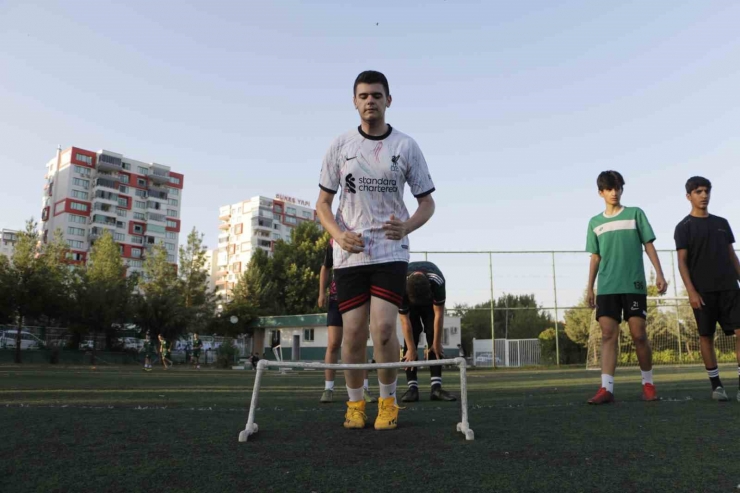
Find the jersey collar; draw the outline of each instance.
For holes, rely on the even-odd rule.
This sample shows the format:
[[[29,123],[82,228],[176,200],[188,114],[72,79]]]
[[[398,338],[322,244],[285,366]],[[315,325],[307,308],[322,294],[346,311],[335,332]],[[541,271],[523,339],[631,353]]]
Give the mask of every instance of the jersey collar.
[[[378,141],[386,139],[389,135],[390,136],[393,130],[393,129],[389,123],[388,125],[388,129],[386,133],[380,136],[375,136],[369,135],[367,134],[363,131],[361,126],[358,126],[358,132],[365,138],[369,140],[371,140]]]

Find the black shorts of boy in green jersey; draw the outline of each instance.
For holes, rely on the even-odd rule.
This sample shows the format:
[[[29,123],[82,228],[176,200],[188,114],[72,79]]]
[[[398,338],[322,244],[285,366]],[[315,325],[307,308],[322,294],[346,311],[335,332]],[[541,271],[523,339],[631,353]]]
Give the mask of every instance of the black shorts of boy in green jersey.
[[[589,306],[596,309],[596,317],[602,330],[601,364],[602,368],[602,384],[596,395],[589,400],[589,404],[600,404],[612,402],[614,398],[613,379],[615,371],[620,330],[619,325],[623,317],[628,323],[642,373],[643,400],[657,400],[652,374],[652,355],[646,332],[647,302],[647,288],[643,260],[643,246],[656,271],[656,285],[660,294],[665,293],[667,286],[654,244],[655,236],[644,212],[636,207],[626,207],[620,204],[625,182],[621,174],[615,171],[603,171],[597,179],[598,190],[605,203],[605,211],[589,220],[586,249],[591,255],[587,297]],[[597,296],[593,289],[598,274]]]
[[[740,376],[740,287],[738,283],[740,276],[740,262],[733,247],[735,240],[728,220],[708,213],[712,185],[708,179],[696,175],[686,182],[686,195],[691,204],[691,212],[676,227],[674,237],[678,254],[679,270],[688,294],[690,303],[694,313],[700,338],[701,353],[712,387],[712,398],[719,401],[727,401],[728,397],[721,383],[714,346],[714,335],[718,323],[726,335],[736,335],[736,355],[738,363],[738,372]],[[740,402],[740,390],[736,396]]]
[[[194,333],[192,347],[193,347],[192,360],[192,364],[197,368],[195,369],[200,369],[199,359],[203,345],[203,341],[199,339],[198,333]]]
[[[417,360],[417,349],[422,331],[424,332],[429,349],[425,359],[431,360],[444,359],[444,354],[442,345],[446,295],[446,281],[440,269],[432,262],[409,262],[407,273],[406,292],[399,313],[404,341],[404,352],[401,360],[411,362]],[[442,388],[442,366],[430,366],[431,388],[430,400],[455,401],[455,397]],[[402,402],[414,402],[419,400],[417,368],[411,367],[406,369],[407,384],[409,388],[402,398]]]
[[[153,343],[150,338],[149,334],[146,334],[144,343],[142,349],[145,357],[144,368],[145,371],[152,371],[152,363],[154,352],[154,348]]]
[[[160,345],[160,356],[164,369],[168,369],[172,365],[171,356],[170,344],[160,333],[158,337]]]

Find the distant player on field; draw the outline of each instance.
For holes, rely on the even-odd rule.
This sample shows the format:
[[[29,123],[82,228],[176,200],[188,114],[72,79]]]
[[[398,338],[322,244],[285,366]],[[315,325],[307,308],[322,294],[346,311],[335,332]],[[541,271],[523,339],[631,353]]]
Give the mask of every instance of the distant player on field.
[[[193,341],[192,345],[193,349],[192,358],[192,364],[196,369],[200,369],[199,359],[201,354],[201,352],[203,345],[203,341],[199,339],[198,333],[193,333]]]
[[[599,194],[605,201],[605,211],[592,218],[588,225],[586,249],[591,255],[587,295],[589,305],[596,308],[596,316],[602,331],[601,365],[602,369],[602,385],[596,395],[589,400],[589,404],[603,404],[613,402],[614,398],[613,380],[616,368],[620,330],[619,325],[623,318],[627,320],[642,373],[643,399],[647,401],[657,400],[657,394],[653,382],[651,349],[646,334],[647,300],[647,290],[643,260],[643,246],[656,271],[656,284],[660,293],[665,293],[667,286],[654,244],[655,236],[644,212],[640,208],[621,206],[621,198],[625,182],[621,174],[615,171],[605,171],[600,174],[597,180]],[[598,272],[598,288],[596,297],[593,288]]]
[[[719,401],[727,401],[728,397],[721,383],[714,346],[714,336],[718,322],[726,335],[735,334],[738,371],[740,376],[740,288],[738,284],[740,277],[740,262],[733,247],[735,240],[728,220],[708,213],[712,185],[708,179],[696,176],[689,179],[686,184],[687,199],[691,202],[692,210],[676,227],[674,237],[678,254],[679,269],[693,309],[700,338],[701,353],[712,387],[712,398]],[[740,402],[740,390],[736,398]]]
[[[327,314],[328,341],[325,356],[325,362],[331,364],[337,364],[342,342],[342,328],[343,324],[337,300],[336,284],[333,278],[333,240],[329,240],[326,248],[324,261],[320,270],[318,306],[328,308]],[[325,388],[320,399],[321,403],[333,403],[334,380],[336,371],[331,369],[325,369]],[[363,398],[367,404],[378,401],[370,393],[369,389],[368,370],[363,370],[364,375],[363,392]],[[331,282],[329,287],[328,306],[326,294],[327,284],[331,277]]]
[[[148,332],[145,336],[145,340],[142,349],[144,353],[145,357],[145,361],[144,370],[147,371],[152,371],[152,362],[154,351],[154,347],[149,335]]]
[[[417,361],[417,349],[421,333],[425,333],[429,349],[425,359],[430,360],[442,359],[444,355],[442,344],[445,311],[446,289],[445,279],[439,268],[431,262],[409,262],[404,302],[399,311],[404,340],[404,361]],[[455,401],[456,397],[442,389],[442,366],[430,366],[431,388],[430,400]],[[406,369],[408,390],[402,397],[402,402],[415,402],[419,400],[419,393],[416,366]]]
[[[170,343],[164,338],[162,334],[159,334],[158,337],[160,345],[160,355],[163,366],[165,370],[169,368],[172,364],[171,357]]]
[[[385,123],[385,113],[392,101],[386,76],[378,72],[367,71],[359,74],[354,83],[353,101],[361,120],[360,126],[335,139],[325,156],[320,177],[320,194],[317,204],[317,212],[323,226],[334,239],[333,261],[339,307],[343,322],[342,360],[346,363],[361,363],[365,361],[369,325],[374,344],[374,357],[379,363],[398,362],[399,347],[396,335],[396,316],[403,299],[409,252],[408,234],[425,224],[434,213],[433,184],[423,154],[414,140]],[[396,401],[397,371],[393,369],[378,369],[380,392],[375,430],[396,429],[399,408]],[[345,428],[364,428],[366,420],[362,370],[349,370],[345,372],[349,399],[344,424]],[[403,197],[406,182],[419,203],[413,217],[408,214]],[[342,191],[336,217],[332,215],[332,202],[340,187]]]

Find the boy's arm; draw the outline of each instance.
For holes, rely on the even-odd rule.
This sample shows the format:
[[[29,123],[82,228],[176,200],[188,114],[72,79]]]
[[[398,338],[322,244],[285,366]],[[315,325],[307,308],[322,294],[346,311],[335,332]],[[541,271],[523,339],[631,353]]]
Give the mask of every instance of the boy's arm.
[[[435,203],[431,195],[432,194],[417,198],[418,206],[413,215],[405,222],[400,221],[392,214],[390,219],[382,226],[386,233],[386,238],[396,240],[400,240],[426,223],[432,216],[435,210]]]
[[[733,244],[729,244],[730,256],[731,259],[738,277],[738,280],[740,280],[740,261],[733,247]]]
[[[691,279],[687,260],[688,258],[688,249],[679,249],[677,251],[679,272],[688,293],[690,304],[693,309],[701,310],[704,302],[697,290],[695,288]]]
[[[445,313],[444,304],[440,305],[433,305],[434,317],[434,338],[432,346],[438,359],[441,359],[444,355],[442,344],[443,342],[443,335],[444,317]]]
[[[401,323],[402,332],[406,345],[407,350],[403,361],[415,361],[417,358],[417,353],[416,346],[413,339],[413,333],[408,314],[399,314],[400,319]]]
[[[325,300],[325,295],[327,283],[329,277],[328,274],[328,269],[322,264],[320,272],[320,277],[318,301],[318,307],[324,307],[326,299]]]
[[[342,231],[332,214],[331,208],[335,194],[326,191],[321,189],[319,197],[316,206],[316,211],[322,226],[340,246],[342,249],[351,253],[358,253],[364,251],[364,244],[362,240],[362,236],[358,233],[354,233],[349,231]]]
[[[645,244],[645,250],[656,272],[656,285],[660,294],[664,294],[667,290],[667,283],[664,277],[662,269],[658,255],[656,250],[652,241]]]
[[[599,266],[601,259],[600,254],[593,253],[591,256],[589,271],[589,276],[587,288],[587,303],[590,308],[595,308],[595,301],[594,286],[598,271]]]

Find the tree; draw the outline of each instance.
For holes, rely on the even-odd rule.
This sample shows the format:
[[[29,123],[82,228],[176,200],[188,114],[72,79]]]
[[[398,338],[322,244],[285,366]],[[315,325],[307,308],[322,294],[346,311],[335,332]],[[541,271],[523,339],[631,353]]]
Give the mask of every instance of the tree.
[[[585,347],[588,343],[590,329],[593,321],[593,310],[588,306],[587,297],[587,293],[585,290],[583,295],[576,307],[565,311],[564,317],[565,325],[565,332],[570,340]]]
[[[252,307],[257,316],[281,314],[282,303],[279,299],[280,295],[279,281],[274,274],[274,264],[265,251],[259,249],[254,252],[251,258],[246,272],[241,277],[232,291],[233,302],[239,301]]]
[[[216,305],[214,294],[208,289],[208,274],[205,269],[207,249],[203,245],[203,234],[199,234],[194,227],[187,238],[187,243],[185,247],[180,247],[179,252],[180,261],[178,273],[186,317],[185,329],[189,332],[202,332],[208,327],[215,312]]]
[[[167,250],[160,244],[152,247],[147,253],[144,265],[144,275],[139,285],[140,294],[136,297],[135,308],[135,318],[139,326],[151,335],[154,340],[159,333],[168,339],[174,339],[183,333],[187,322],[187,316],[175,266],[169,263]]]

